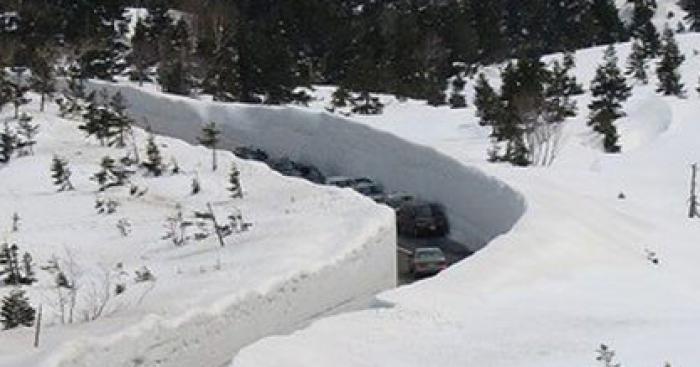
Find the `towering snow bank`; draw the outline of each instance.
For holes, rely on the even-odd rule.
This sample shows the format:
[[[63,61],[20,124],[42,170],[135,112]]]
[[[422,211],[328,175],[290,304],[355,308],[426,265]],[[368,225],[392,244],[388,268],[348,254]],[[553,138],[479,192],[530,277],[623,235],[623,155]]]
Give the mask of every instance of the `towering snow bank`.
[[[389,189],[415,193],[428,200],[440,202],[446,206],[454,238],[468,244],[475,251],[495,237],[508,231],[524,212],[525,204],[520,196],[503,183],[438,152],[433,149],[406,141],[397,137],[327,113],[286,107],[269,107],[201,102],[186,98],[164,95],[131,85],[100,84],[99,87],[118,88],[130,102],[129,112],[138,120],[145,121],[157,132],[195,142],[202,125],[209,121],[216,121],[223,131],[221,147],[229,149],[243,145],[261,147],[274,155],[287,156],[295,160],[314,164],[327,175],[371,176],[377,179]]]
[[[165,163],[176,158],[180,174],[166,173],[156,178],[135,166],[131,181],[144,195],[132,196],[128,185],[100,192],[90,177],[99,170],[100,159],[107,154],[116,159],[132,152],[131,148],[120,149],[101,146],[93,139],[86,139],[77,122],[58,118],[53,104],[46,113],[39,113],[37,103],[26,107],[40,127],[34,156],[14,157],[9,164],[0,164],[0,242],[15,243],[33,256],[38,283],[25,287],[33,306],[44,305],[41,348],[33,349],[33,330],[26,328],[0,331],[0,367],[149,366],[219,366],[227,362],[237,349],[266,335],[288,332],[327,310],[396,286],[396,233],[394,212],[356,193],[313,185],[303,180],[284,178],[261,163],[241,161],[228,152],[219,152],[220,170],[211,172],[211,151],[163,136],[154,137]],[[209,227],[209,237],[180,247],[163,238],[165,218],[175,215],[178,203],[186,220],[194,220],[194,211],[204,211],[211,202],[222,223],[240,210],[245,221],[254,224],[249,231],[226,238],[226,247],[221,247]],[[39,269],[55,255],[59,258],[79,293],[74,324],[60,324],[54,275]],[[75,191],[57,193],[49,169],[54,153],[69,160]],[[238,165],[245,198],[231,199],[227,190],[230,163]],[[83,322],[84,312],[98,306],[105,288],[111,297],[103,316],[94,322]],[[120,204],[113,215],[97,214],[94,203],[99,198],[116,200]],[[152,283],[134,280],[134,272],[146,266],[156,278]],[[135,129],[136,147],[144,149],[148,133]],[[115,225],[122,219],[131,222],[130,233],[123,237]],[[12,216],[16,211],[21,219],[18,231],[11,231]],[[192,196],[191,181],[197,177],[202,191]],[[0,299],[13,288],[0,283]],[[123,294],[113,294],[116,282],[125,286]],[[0,121],[8,120],[9,110],[0,116]],[[103,282],[107,273],[112,285]],[[158,109],[168,110],[167,103]]]

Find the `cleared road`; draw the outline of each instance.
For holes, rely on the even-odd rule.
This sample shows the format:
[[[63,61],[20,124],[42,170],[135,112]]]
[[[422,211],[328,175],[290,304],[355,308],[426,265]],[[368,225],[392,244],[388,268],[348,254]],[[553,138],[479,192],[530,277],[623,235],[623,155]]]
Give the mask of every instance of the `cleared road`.
[[[437,247],[443,250],[449,266],[472,255],[474,253],[465,246],[446,237],[428,238],[413,238],[401,236],[398,238],[397,261],[397,279],[398,285],[409,284],[419,279],[414,278],[409,271],[409,264],[412,253],[415,249],[422,247]]]

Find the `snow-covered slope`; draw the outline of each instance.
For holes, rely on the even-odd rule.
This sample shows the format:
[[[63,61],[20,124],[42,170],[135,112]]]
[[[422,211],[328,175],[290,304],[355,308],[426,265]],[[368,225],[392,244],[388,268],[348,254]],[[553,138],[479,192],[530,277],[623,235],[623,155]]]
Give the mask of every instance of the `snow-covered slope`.
[[[395,236],[394,212],[353,192],[315,186],[301,180],[284,178],[260,163],[241,161],[228,152],[219,152],[220,169],[211,173],[210,150],[161,136],[155,138],[166,163],[175,157],[182,172],[153,178],[140,169],[131,179],[143,196],[131,196],[128,187],[117,187],[98,194],[98,185],[90,180],[104,155],[120,158],[132,150],[100,147],[94,139],[86,139],[75,122],[57,118],[54,106],[46,113],[38,113],[36,103],[25,109],[35,115],[34,122],[41,126],[35,155],[15,158],[7,165],[0,165],[0,242],[15,243],[33,256],[39,282],[26,288],[33,306],[43,305],[43,326],[40,349],[33,349],[33,329],[0,330],[0,366],[167,366],[222,365],[240,347],[271,333],[287,332],[327,309],[395,286]],[[179,204],[186,219],[192,220],[194,211],[204,212],[210,201],[221,221],[240,210],[245,221],[254,224],[248,232],[226,238],[227,245],[222,249],[214,236],[179,247],[163,239],[165,218],[174,215]],[[54,276],[40,269],[55,255],[71,280],[76,279],[78,294],[73,325],[60,325]],[[69,160],[75,191],[57,193],[51,181],[49,168],[54,153]],[[230,162],[239,165],[245,198],[229,199],[228,176]],[[84,314],[100,305],[106,288],[111,296],[102,317],[93,322],[83,323]],[[109,215],[96,213],[96,198],[119,201],[116,213]],[[133,273],[146,265],[157,280],[136,283]],[[116,226],[121,218],[131,222],[130,234],[123,238]],[[146,132],[136,130],[137,147],[145,148]],[[190,186],[196,176],[203,190],[192,196]],[[21,217],[18,231],[11,230],[13,212]],[[125,293],[113,294],[115,284],[125,284]],[[13,287],[0,285],[0,297],[8,294]],[[151,108],[167,110],[168,106],[151,104]],[[12,111],[6,110],[0,118],[4,122]]]
[[[624,105],[628,116],[620,122],[624,154],[606,155],[600,152],[598,139],[585,124],[589,95],[579,97],[579,116],[568,121],[561,155],[552,167],[522,169],[485,162],[488,130],[478,126],[472,106],[466,110],[432,109],[415,100],[402,103],[389,99],[384,115],[376,117],[353,117],[357,122],[434,149],[462,163],[493,175],[517,190],[526,202],[526,211],[510,232],[495,239],[476,255],[429,280],[384,293],[379,297],[395,306],[391,308],[366,311],[328,318],[290,336],[268,338],[242,351],[233,362],[234,367],[311,366],[529,366],[595,365],[595,349],[603,342],[617,350],[616,358],[626,366],[661,366],[667,361],[678,367],[700,363],[700,274],[698,270],[700,226],[696,220],[687,219],[689,164],[700,160],[698,148],[700,99],[695,89],[700,68],[700,35],[690,34],[678,37],[687,59],[681,70],[689,98],[662,97],[654,93],[654,79],[649,86],[635,86],[633,98]],[[603,47],[577,52],[577,76],[587,87],[602,56]],[[629,44],[617,46],[622,63],[629,52]],[[655,252],[660,264],[649,261],[650,252]],[[493,68],[488,75],[497,75]]]

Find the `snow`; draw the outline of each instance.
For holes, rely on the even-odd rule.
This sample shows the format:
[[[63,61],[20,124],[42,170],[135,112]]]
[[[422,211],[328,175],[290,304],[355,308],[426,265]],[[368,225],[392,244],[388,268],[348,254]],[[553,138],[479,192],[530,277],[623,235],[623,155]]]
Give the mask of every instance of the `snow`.
[[[508,232],[496,238],[475,255],[431,279],[380,294],[378,298],[394,306],[382,309],[362,311],[323,319],[291,335],[267,338],[241,351],[233,361],[233,367],[312,366],[422,366],[426,365],[516,367],[579,365],[597,365],[595,351],[602,342],[617,350],[617,360],[626,366],[696,365],[700,360],[697,342],[700,336],[700,285],[697,263],[700,253],[697,241],[700,231],[696,221],[687,219],[689,165],[700,160],[697,148],[699,96],[695,89],[700,68],[700,34],[679,35],[679,42],[687,60],[681,71],[689,98],[662,97],[654,92],[656,79],[647,86],[635,86],[634,95],[624,106],[628,116],[620,121],[623,154],[609,156],[601,152],[599,138],[585,125],[590,94],[578,97],[579,115],[567,122],[562,151],[552,167],[523,169],[485,162],[488,130],[478,126],[473,107],[464,110],[434,109],[418,101],[401,102],[386,97],[387,107],[382,116],[352,116],[352,124],[364,125],[431,149],[469,168],[507,184],[523,199],[525,211]],[[586,88],[602,58],[603,46],[577,52],[577,76]],[[323,108],[332,88],[318,88],[321,99],[311,109]],[[616,46],[622,64],[629,53],[629,43]],[[647,259],[649,251],[656,253],[660,262],[656,266]],[[491,198],[472,193],[483,200],[482,207],[489,207]],[[453,199],[452,211],[462,202]],[[483,214],[476,210],[468,220]],[[486,72],[495,78],[495,67]],[[465,182],[465,192],[473,188]]]
[[[243,146],[260,147],[275,156],[287,156],[296,161],[314,164],[327,176],[373,177],[383,184],[387,191],[400,191],[414,193],[427,200],[444,203],[451,223],[451,236],[477,250],[493,238],[508,231],[524,211],[524,202],[520,196],[501,182],[432,149],[359,124],[354,124],[346,119],[324,112],[292,107],[271,107],[205,102],[183,97],[165,96],[149,87],[139,87],[132,83],[111,84],[99,83],[95,87],[121,91],[130,102],[129,111],[134,119],[152,127],[154,131],[194,142],[203,121],[215,121],[222,130],[222,147],[228,149]]]
[[[266,335],[289,332],[322,312],[395,286],[396,237],[393,211],[351,191],[316,186],[301,180],[282,177],[263,164],[238,160],[230,152],[219,151],[220,170],[211,173],[211,151],[163,136],[155,137],[166,163],[174,156],[183,173],[154,178],[140,171],[131,178],[134,184],[148,192],[140,198],[130,196],[128,187],[110,189],[101,195],[89,177],[97,171],[100,159],[107,154],[117,159],[132,150],[100,147],[94,139],[86,139],[75,122],[57,118],[55,105],[42,114],[35,102],[27,108],[41,127],[34,156],[14,158],[8,165],[0,165],[0,242],[17,243],[22,251],[31,251],[40,282],[26,289],[35,308],[42,303],[44,312],[41,348],[33,349],[33,330],[26,328],[0,332],[0,366],[106,366],[159,365],[164,366],[223,365],[237,349]],[[205,211],[209,201],[220,219],[239,210],[246,221],[254,224],[250,231],[226,238],[227,247],[220,247],[215,236],[180,247],[162,239],[166,217],[174,214],[179,203],[188,219],[196,211]],[[60,325],[51,275],[41,269],[54,254],[63,260],[75,259],[80,288],[74,324]],[[102,318],[90,323],[83,323],[83,312],[97,302],[91,291],[99,292],[105,284],[101,280],[107,270],[113,282],[124,282],[127,292],[111,299]],[[53,154],[69,159],[76,191],[57,193],[51,182],[49,168]],[[232,161],[240,168],[245,198],[233,200],[227,190],[229,166]],[[97,214],[94,208],[96,197],[116,200],[121,204],[114,215]],[[156,277],[155,282],[136,283],[133,272],[146,265]],[[115,225],[123,217],[133,223],[130,236],[122,238]],[[203,192],[194,196],[189,193],[192,178],[200,180]],[[16,212],[21,217],[19,232],[11,232],[11,216]],[[145,148],[146,132],[136,129],[137,147]],[[10,292],[11,286],[1,286],[0,298]],[[3,122],[12,114],[9,107],[0,118]],[[150,105],[167,112],[169,105]]]

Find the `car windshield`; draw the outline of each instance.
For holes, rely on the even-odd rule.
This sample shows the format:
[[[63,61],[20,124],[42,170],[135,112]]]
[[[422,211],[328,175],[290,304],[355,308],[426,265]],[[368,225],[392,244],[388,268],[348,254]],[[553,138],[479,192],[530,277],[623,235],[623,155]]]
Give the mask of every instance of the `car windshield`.
[[[437,249],[424,249],[420,250],[417,250],[415,256],[416,260],[427,261],[444,261],[445,259],[444,255],[441,250]]]

